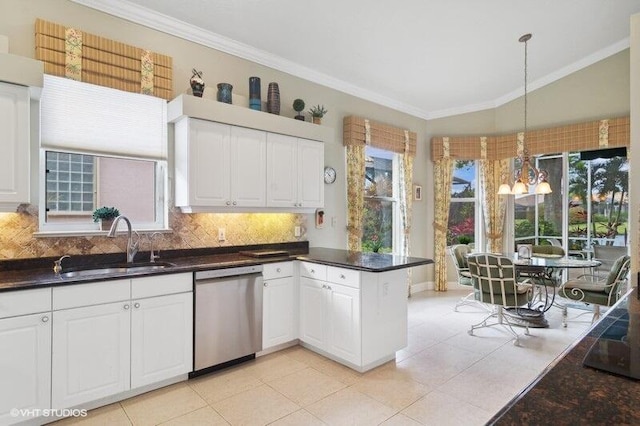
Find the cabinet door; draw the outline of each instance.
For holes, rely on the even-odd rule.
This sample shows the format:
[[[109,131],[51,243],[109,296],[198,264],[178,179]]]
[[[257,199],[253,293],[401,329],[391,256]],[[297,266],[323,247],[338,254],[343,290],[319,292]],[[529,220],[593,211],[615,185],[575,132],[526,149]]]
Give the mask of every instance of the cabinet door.
[[[24,418],[19,419],[10,415],[10,410],[14,408],[20,409],[51,408],[50,402],[51,382],[51,328],[50,313],[44,313],[17,317],[0,320],[0,424],[8,424]]]
[[[357,365],[361,365],[361,342],[360,319],[360,290],[353,288],[331,283],[328,283],[327,288],[328,297],[327,298],[327,351],[332,354],[352,363]]]
[[[239,207],[266,207],[266,132],[234,126],[231,130],[231,157],[230,161],[231,179],[231,205]]]
[[[135,388],[188,373],[192,371],[193,325],[193,292],[133,300],[131,342],[131,388]]]
[[[272,207],[285,207],[289,208],[298,206],[298,163],[297,152],[298,142],[296,138],[278,134],[268,133],[267,138],[267,206]]]
[[[231,200],[230,169],[230,144],[231,126],[202,120],[190,120],[189,136],[189,157],[188,161],[189,167],[190,204],[194,206],[225,206]]]
[[[321,349],[325,348],[325,299],[324,282],[304,277],[300,277],[300,340]]]
[[[19,203],[29,203],[29,179],[30,175],[29,152],[29,136],[30,128],[29,95],[27,87],[4,83],[0,83],[0,211],[14,211]]]
[[[53,311],[52,401],[52,407],[59,409],[66,408],[122,392],[129,389],[130,365],[130,302],[117,302],[107,304],[57,311]]]
[[[320,142],[302,139],[298,139],[298,144],[298,201],[301,207],[306,208],[318,208],[324,206],[324,183],[323,179],[324,161],[324,144]]]
[[[291,341],[295,338],[294,326],[295,322],[294,310],[297,306],[295,302],[295,290],[293,277],[285,277],[264,281],[263,304],[263,349]]]

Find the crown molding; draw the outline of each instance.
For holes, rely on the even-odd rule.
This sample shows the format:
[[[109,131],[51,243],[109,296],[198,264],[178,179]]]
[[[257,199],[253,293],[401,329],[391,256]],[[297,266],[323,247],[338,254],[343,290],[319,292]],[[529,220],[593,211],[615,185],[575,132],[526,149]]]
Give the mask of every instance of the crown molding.
[[[70,0],[73,2],[177,37],[245,59],[342,92],[425,120],[430,120],[496,108],[522,96],[524,88],[519,88],[495,99],[479,103],[432,111],[428,111],[387,96],[371,91],[272,54],[213,32],[196,27],[185,22],[132,3],[126,0]],[[629,38],[625,38],[580,60],[547,75],[529,84],[529,93],[623,50],[630,47]]]

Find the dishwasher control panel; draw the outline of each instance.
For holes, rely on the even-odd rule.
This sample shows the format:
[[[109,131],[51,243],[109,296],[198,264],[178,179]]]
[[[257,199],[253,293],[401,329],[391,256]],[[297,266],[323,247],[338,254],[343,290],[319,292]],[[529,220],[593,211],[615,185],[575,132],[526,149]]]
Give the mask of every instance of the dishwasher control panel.
[[[251,265],[253,266],[248,266],[225,268],[211,270],[201,271],[196,272],[195,277],[195,281],[217,278],[233,276],[246,275],[250,274],[261,273],[263,269],[263,265]]]

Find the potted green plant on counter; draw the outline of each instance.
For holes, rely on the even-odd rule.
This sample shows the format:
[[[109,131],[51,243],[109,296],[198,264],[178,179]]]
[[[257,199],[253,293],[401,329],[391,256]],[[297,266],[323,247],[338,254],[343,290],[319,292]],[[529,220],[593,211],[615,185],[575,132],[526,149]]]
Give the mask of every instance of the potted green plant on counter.
[[[316,105],[309,110],[310,115],[311,113],[313,123],[316,124],[321,124],[321,120],[324,115],[328,112],[323,105]]]
[[[121,214],[118,209],[114,207],[108,207],[104,206],[94,210],[93,214],[93,218],[94,222],[100,222],[101,226],[101,229],[106,231],[110,230],[114,220]]]

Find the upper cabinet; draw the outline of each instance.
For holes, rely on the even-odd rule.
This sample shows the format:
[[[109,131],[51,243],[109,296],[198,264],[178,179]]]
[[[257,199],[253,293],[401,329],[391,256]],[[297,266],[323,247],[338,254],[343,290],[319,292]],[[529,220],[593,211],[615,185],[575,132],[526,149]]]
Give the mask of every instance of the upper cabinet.
[[[0,54],[0,211],[15,212],[19,204],[30,202],[30,161],[31,117],[31,98],[36,104],[42,87],[43,73],[43,66],[40,61],[9,54]]]
[[[4,83],[0,83],[0,211],[15,211],[18,205],[30,202],[29,179],[30,173],[29,169],[30,133],[30,106],[29,95],[27,87]]]
[[[205,99],[182,95],[169,103],[168,110],[169,121],[175,123],[175,204],[185,212],[268,211],[311,211],[324,206],[324,184],[322,179],[324,164],[324,145],[322,141],[328,139],[330,130],[314,124]]]

